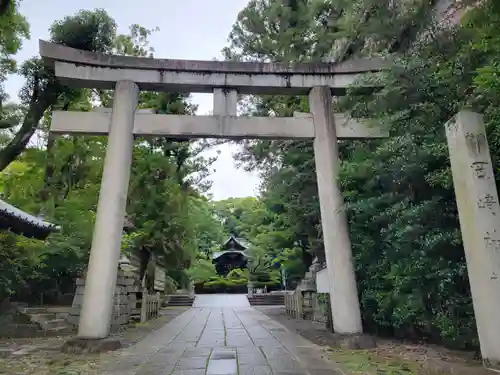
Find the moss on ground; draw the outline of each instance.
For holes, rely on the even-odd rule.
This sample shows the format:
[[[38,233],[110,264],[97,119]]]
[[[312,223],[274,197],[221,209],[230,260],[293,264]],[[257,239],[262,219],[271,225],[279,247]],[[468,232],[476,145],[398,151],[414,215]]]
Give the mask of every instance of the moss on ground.
[[[401,359],[399,358],[391,358],[383,356],[368,350],[354,350],[330,349],[329,351],[332,359],[341,366],[347,375],[450,375],[452,374],[443,370],[426,368],[420,362]]]

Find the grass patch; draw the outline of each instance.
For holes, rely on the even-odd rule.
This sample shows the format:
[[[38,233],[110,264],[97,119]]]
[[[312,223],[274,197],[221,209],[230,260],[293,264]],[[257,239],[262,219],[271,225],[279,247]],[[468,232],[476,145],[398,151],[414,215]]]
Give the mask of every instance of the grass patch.
[[[90,373],[95,366],[97,361],[99,360],[99,356],[76,357],[73,355],[65,355],[61,353],[35,353],[37,354],[24,356],[16,359],[5,360],[0,359],[0,373],[4,374],[15,375],[19,374],[28,375],[77,375]]]
[[[330,349],[331,358],[341,366],[347,375],[451,375],[449,373],[438,370],[424,369],[420,363],[397,358],[388,358],[368,350],[354,350]]]

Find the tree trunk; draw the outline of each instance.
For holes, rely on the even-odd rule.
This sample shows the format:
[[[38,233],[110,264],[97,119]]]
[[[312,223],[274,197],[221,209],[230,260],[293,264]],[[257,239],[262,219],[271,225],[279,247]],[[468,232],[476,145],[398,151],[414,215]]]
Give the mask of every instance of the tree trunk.
[[[55,142],[55,135],[49,132],[47,143],[46,164],[45,168],[44,181],[44,187],[40,190],[39,197],[42,202],[48,201],[50,194],[51,181],[54,173],[53,150]]]
[[[0,151],[0,171],[3,171],[7,167],[24,151],[29,141],[38,127],[39,123],[47,109],[56,102],[58,93],[56,86],[49,84],[45,90],[40,95],[35,83],[35,88],[33,92],[29,107],[21,127],[14,137],[5,148]]]
[[[8,8],[12,1],[13,0],[0,0],[0,16],[2,16],[6,13]]]

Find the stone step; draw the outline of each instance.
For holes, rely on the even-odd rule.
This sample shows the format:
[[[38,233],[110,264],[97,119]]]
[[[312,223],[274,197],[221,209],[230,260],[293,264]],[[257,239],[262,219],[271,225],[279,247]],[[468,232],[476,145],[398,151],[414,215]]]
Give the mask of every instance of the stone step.
[[[29,315],[38,314],[42,314],[47,313],[47,307],[23,307],[19,309],[20,312]]]
[[[49,320],[42,324],[41,323],[43,329],[48,330],[52,330],[56,329],[61,328],[63,329],[68,327],[68,324],[65,319],[52,319],[54,320]]]
[[[191,302],[186,302],[184,303],[168,303],[167,307],[168,306],[192,306],[193,303]]]
[[[43,325],[46,322],[52,320],[57,319],[57,314],[53,313],[39,313],[35,314],[27,314],[30,315],[30,319],[35,322],[39,323]]]
[[[254,306],[273,305],[284,305],[284,296],[282,295],[255,295],[252,297],[248,297],[248,302],[249,300],[250,305]]]
[[[57,336],[61,336],[75,333],[75,329],[73,327],[69,326],[60,326],[55,328],[47,329],[45,330],[45,334],[48,336],[53,336],[51,337]]]
[[[192,306],[193,302],[194,302],[194,298],[189,296],[183,295],[172,295],[174,296],[170,296],[167,306],[188,306],[188,307]]]
[[[31,321],[39,327],[44,334],[54,336],[70,333],[72,329],[71,324],[65,319],[68,317],[71,307],[67,306],[40,306],[38,307],[20,307],[18,311],[28,316]]]
[[[284,302],[284,299],[256,299],[250,298],[247,300],[257,302],[267,301]]]

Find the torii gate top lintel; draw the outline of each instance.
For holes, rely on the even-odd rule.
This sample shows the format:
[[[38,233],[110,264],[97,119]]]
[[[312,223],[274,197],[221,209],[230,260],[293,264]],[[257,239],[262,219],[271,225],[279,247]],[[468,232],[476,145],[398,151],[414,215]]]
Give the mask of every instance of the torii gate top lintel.
[[[358,59],[339,64],[331,63],[300,63],[292,64],[249,62],[177,60],[112,55],[80,50],[40,40],[39,43],[40,53],[45,62],[54,66],[57,77],[64,83],[72,86],[113,89],[117,81],[128,80],[136,82],[140,89],[154,91],[193,92],[212,93],[215,88],[225,88],[235,90],[241,94],[286,94],[291,95],[308,94],[312,87],[323,86],[331,87],[333,95],[344,94],[346,87],[350,85],[362,74],[380,71],[388,68],[391,62],[386,59]]]

